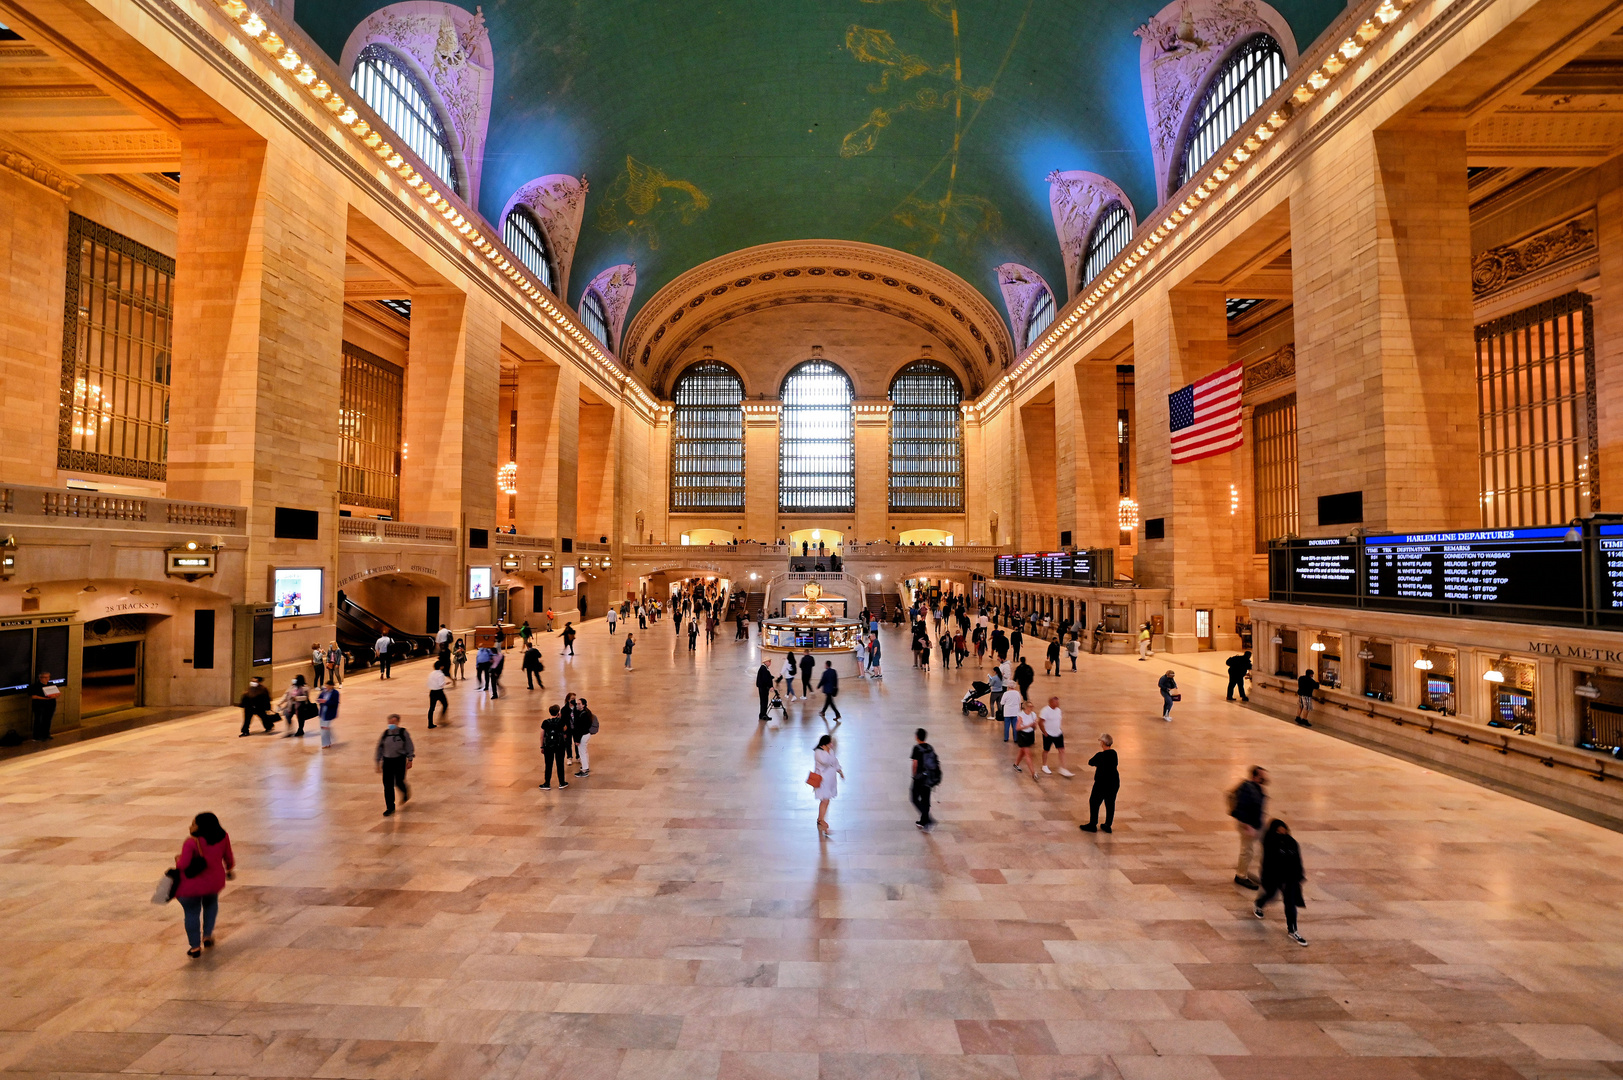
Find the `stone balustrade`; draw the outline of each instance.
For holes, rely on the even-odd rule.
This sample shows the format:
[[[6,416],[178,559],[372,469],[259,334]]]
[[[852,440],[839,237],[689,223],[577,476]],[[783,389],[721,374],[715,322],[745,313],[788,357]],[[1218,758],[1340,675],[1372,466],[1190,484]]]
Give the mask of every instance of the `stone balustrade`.
[[[246,508],[239,507],[81,490],[12,485],[0,486],[0,516],[21,525],[96,527],[161,531],[172,531],[176,528],[200,528],[223,533],[244,534],[246,529]]]

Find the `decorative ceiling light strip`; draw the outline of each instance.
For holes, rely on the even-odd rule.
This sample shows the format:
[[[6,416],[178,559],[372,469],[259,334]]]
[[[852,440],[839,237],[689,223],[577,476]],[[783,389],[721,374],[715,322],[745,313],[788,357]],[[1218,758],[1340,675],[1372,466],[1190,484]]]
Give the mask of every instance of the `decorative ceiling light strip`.
[[[317,69],[284,41],[244,0],[213,0],[241,35],[258,46],[314,101],[324,107],[386,167],[393,172],[494,268],[574,342],[581,353],[593,359],[606,377],[629,388],[644,411],[651,416],[659,403],[609,357],[540,286],[532,281],[520,264],[429,182],[419,169],[367,122],[320,74]]]
[[[985,416],[1012,396],[1014,383],[1055,348],[1068,332],[1103,303],[1128,275],[1171,235],[1213,194],[1287,124],[1292,117],[1397,21],[1404,11],[1416,5],[1420,0],[1382,0],[1377,9],[1337,46],[1329,50],[1322,63],[1301,77],[1289,100],[1276,109],[1248,135],[1147,235],[1117,260],[1074,305],[1064,319],[1057,319],[1042,340],[1028,352],[1025,358],[993,385],[974,407]],[[1242,138],[1238,133],[1229,145]]]

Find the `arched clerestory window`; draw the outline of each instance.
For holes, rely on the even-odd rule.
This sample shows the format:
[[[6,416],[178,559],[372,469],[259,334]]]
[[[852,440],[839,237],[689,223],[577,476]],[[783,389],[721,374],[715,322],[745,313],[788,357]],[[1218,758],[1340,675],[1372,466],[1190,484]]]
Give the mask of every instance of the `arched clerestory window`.
[[[1209,161],[1283,83],[1286,73],[1286,63],[1283,51],[1277,41],[1267,34],[1257,34],[1245,40],[1217,70],[1194,114],[1184,141],[1181,162],[1172,190],[1180,188]]]
[[[821,359],[803,362],[792,369],[784,381],[781,392],[779,491],[780,513],[854,512],[855,496],[853,390],[849,377],[838,366]]]
[[[742,380],[729,366],[708,359],[685,370],[675,383],[671,426],[671,478],[670,507],[672,512],[739,512],[744,509],[745,472]]]
[[[457,169],[451,140],[430,92],[401,56],[385,46],[372,42],[358,53],[350,84],[373,110],[432,172],[459,194],[466,193]]]
[[[1055,302],[1052,294],[1045,286],[1033,302],[1032,308],[1027,321],[1025,337],[1022,347],[1029,348],[1051,325],[1055,317]]]
[[[579,313],[582,322],[586,329],[597,337],[611,352],[614,348],[614,343],[611,338],[606,311],[602,299],[594,289],[588,289],[582,296]]]
[[[556,291],[557,276],[551,250],[541,223],[527,206],[517,205],[509,212],[503,224],[503,242],[536,277],[541,285],[549,290]]]
[[[1084,287],[1101,273],[1127,246],[1133,233],[1132,217],[1121,203],[1113,202],[1099,216],[1088,238],[1080,280],[1080,284]]]
[[[905,366],[890,385],[890,484],[889,505],[892,512],[962,513],[964,508],[962,413],[962,390],[958,379],[943,364],[923,359]]]

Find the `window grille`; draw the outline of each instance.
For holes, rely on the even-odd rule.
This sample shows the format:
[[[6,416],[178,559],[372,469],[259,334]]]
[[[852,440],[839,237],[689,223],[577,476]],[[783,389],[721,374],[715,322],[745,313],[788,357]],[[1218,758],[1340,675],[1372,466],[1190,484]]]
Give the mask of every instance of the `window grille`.
[[[1226,298],[1225,303],[1226,318],[1230,321],[1237,319],[1251,309],[1264,302],[1262,298]]]
[[[535,216],[527,207],[517,206],[506,217],[503,228],[503,242],[538,279],[540,284],[547,289],[555,291],[555,275],[551,253],[543,228]]]
[[[69,218],[58,458],[60,468],[153,480],[166,480],[168,410],[172,368],[172,320],[174,260],[78,215]]]
[[[1055,303],[1051,292],[1045,288],[1036,301],[1028,318],[1024,346],[1029,348],[1052,323],[1055,317]]]
[[[1297,412],[1296,396],[1291,394],[1257,406],[1253,414],[1253,484],[1256,549],[1264,553],[1270,540],[1299,533],[1299,478]]]
[[[1484,527],[1517,527],[1560,524],[1598,510],[1596,403],[1591,392],[1595,375],[1592,306],[1587,295],[1575,292],[1477,327],[1475,332],[1479,402],[1481,517]]]
[[[738,512],[744,509],[745,465],[742,380],[724,364],[706,361],[689,368],[676,382],[673,396],[675,403],[671,419],[671,482],[670,507],[672,512]]]
[[[362,98],[431,171],[454,189],[461,191],[451,141],[427,90],[417,76],[396,53],[384,46],[375,43],[366,46],[358,56],[350,84]]]
[[[375,302],[408,320],[411,318],[411,302],[407,299],[383,299]]]
[[[602,300],[595,290],[588,290],[583,296],[579,312],[582,322],[588,331],[595,335],[603,345],[612,352],[614,343],[610,340],[610,333],[606,313]]]
[[[836,366],[820,359],[798,364],[785,379],[782,390],[779,481],[780,513],[853,512],[855,499],[853,392],[848,376]]]
[[[1181,187],[1202,168],[1283,83],[1286,72],[1284,55],[1278,43],[1267,34],[1259,34],[1245,41],[1222,66],[1210,83],[1189,130],[1174,190]]]
[[[1117,365],[1118,474],[1119,497],[1132,497],[1132,415],[1134,391],[1134,368],[1129,365]]]
[[[403,390],[403,369],[346,341],[341,350],[339,491],[342,504],[376,509],[398,517]]]
[[[1089,237],[1080,283],[1085,286],[1106,269],[1126,247],[1133,233],[1131,217],[1125,208],[1119,203],[1112,203],[1100,216]]]
[[[890,388],[890,486],[889,505],[892,512],[925,511],[961,513],[964,507],[963,486],[962,392],[957,378],[945,367],[932,361],[920,360],[906,366],[894,379]]]

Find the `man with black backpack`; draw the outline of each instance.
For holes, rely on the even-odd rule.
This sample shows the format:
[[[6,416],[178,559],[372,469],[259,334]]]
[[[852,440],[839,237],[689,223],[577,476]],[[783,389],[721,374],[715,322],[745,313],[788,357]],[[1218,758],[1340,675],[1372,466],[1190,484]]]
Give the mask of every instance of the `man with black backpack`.
[[[911,753],[912,766],[911,801],[920,810],[920,817],[916,824],[919,829],[928,829],[935,823],[930,814],[932,790],[941,783],[942,773],[939,759],[932,746],[926,740],[927,730],[919,727],[916,731],[916,744]]]

